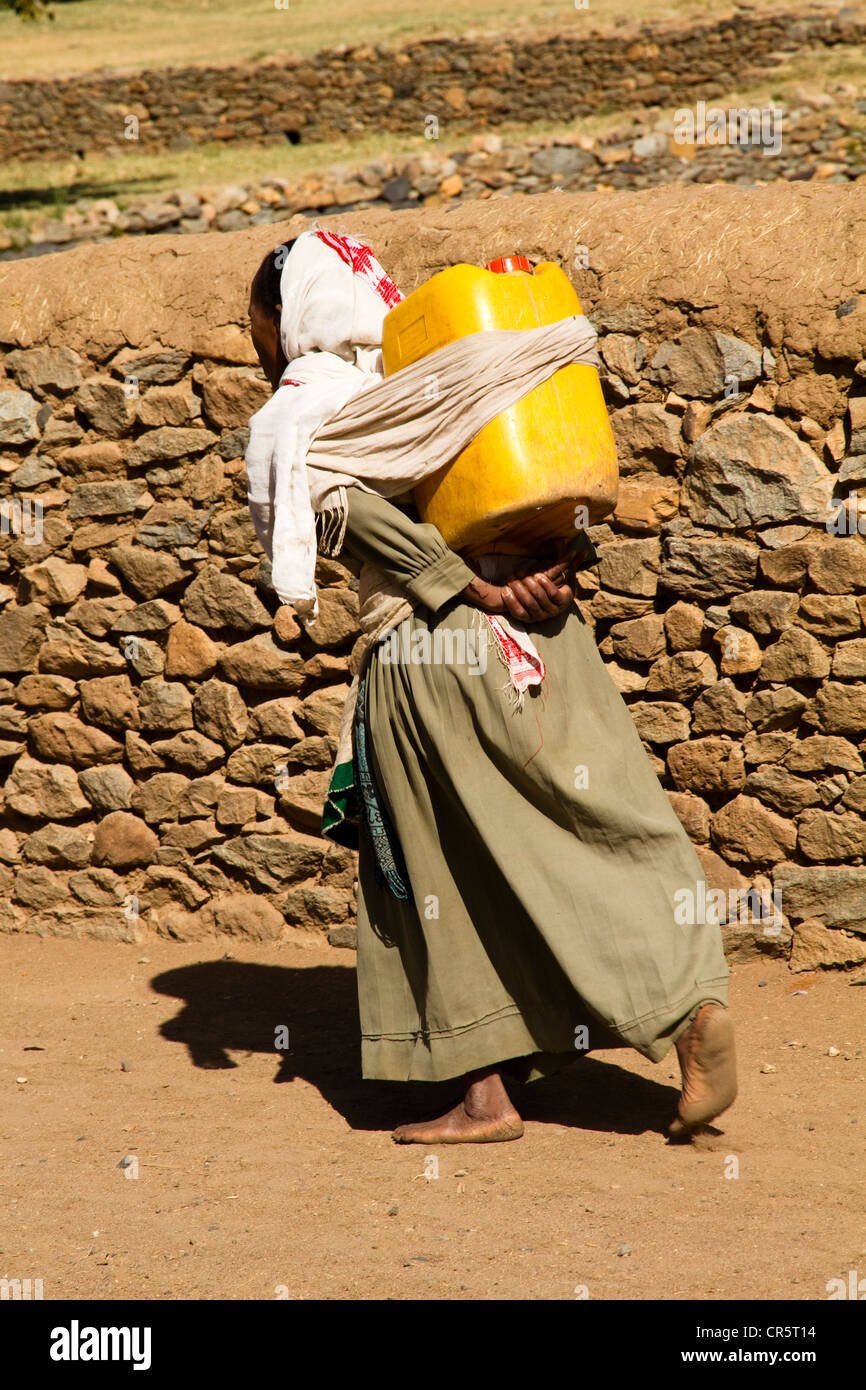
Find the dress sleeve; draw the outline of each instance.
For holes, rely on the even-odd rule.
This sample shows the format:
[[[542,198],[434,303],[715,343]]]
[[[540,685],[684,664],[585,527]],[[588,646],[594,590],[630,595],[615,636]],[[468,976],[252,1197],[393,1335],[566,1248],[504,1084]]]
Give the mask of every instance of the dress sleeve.
[[[436,527],[413,519],[403,508],[375,494],[354,486],[346,488],[347,518],[344,548],[357,558],[373,565],[411,598],[434,612],[461,593],[477,575],[460,556],[449,548]]]

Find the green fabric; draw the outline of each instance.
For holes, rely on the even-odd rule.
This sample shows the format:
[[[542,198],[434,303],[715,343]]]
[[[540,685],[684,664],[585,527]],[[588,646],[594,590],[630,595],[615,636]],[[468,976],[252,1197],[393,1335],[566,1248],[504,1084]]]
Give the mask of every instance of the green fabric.
[[[379,887],[386,887],[397,899],[406,900],[411,896],[405,866],[396,833],[385,808],[374,776],[369,753],[367,720],[365,712],[366,698],[366,678],[362,676],[359,683],[354,732],[354,761],[360,796],[363,829],[374,854],[374,873]]]
[[[728,974],[718,925],[679,925],[674,916],[674,892],[684,887],[696,894],[703,875],[699,860],[649,762],[627,708],[605,669],[591,632],[575,608],[530,630],[547,668],[546,681],[517,707],[495,645],[486,652],[486,664],[386,661],[375,648],[365,672],[371,759],[380,795],[398,835],[412,891],[403,903],[377,884],[372,855],[362,836],[359,860],[358,971],[363,1075],[382,1080],[440,1080],[493,1064],[527,1081],[576,1058],[576,1028],[588,1028],[588,1049],[629,1045],[659,1061],[704,999],[727,1004]],[[370,552],[370,506],[376,509],[377,546],[392,575],[404,571],[422,602],[425,568],[438,565],[443,547],[388,502],[367,496],[360,509],[350,505],[346,547]],[[455,598],[435,614],[421,606],[406,621],[406,650],[420,629],[490,630],[475,608]],[[391,511],[386,537],[380,508]]]
[[[475,576],[469,565],[446,545],[436,527],[419,522],[414,507],[410,504],[399,507],[361,489],[347,489],[351,519],[351,549],[356,560],[367,560],[376,565],[385,576],[404,587],[408,596],[435,613],[462,592]],[[327,793],[321,827],[323,836],[356,851],[359,847],[357,782],[354,760],[335,766]],[[574,547],[579,566],[596,563],[598,556],[584,531],[575,536]]]
[[[335,766],[330,782],[322,818],[322,835],[348,848],[357,850],[359,846],[357,797],[354,774],[354,761],[348,761]]]
[[[360,488],[347,488],[348,507],[352,539],[351,558],[368,561],[378,567],[385,576],[404,586],[409,597],[435,611],[460,593],[474,577],[474,573],[462,558],[449,549],[435,526],[421,524],[411,503],[400,507]],[[327,793],[321,827],[323,836],[353,850],[359,850],[359,795],[354,760],[335,766]]]
[[[417,513],[411,504],[396,504],[357,487],[348,487],[347,492],[347,524],[345,550],[357,560],[366,560],[380,570],[387,579],[403,588],[408,597],[435,611],[460,594],[475,577],[475,573],[463,559],[449,548],[435,526],[418,521]]]

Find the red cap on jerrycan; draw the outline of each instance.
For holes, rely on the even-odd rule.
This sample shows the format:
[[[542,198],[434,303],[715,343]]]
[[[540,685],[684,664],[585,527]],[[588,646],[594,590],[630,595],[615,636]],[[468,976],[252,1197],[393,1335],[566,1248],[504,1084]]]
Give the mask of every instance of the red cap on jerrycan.
[[[528,259],[521,255],[513,255],[495,259],[488,263],[486,267],[489,271],[496,273],[504,273],[516,271],[521,271],[529,274],[533,274],[533,269]]]

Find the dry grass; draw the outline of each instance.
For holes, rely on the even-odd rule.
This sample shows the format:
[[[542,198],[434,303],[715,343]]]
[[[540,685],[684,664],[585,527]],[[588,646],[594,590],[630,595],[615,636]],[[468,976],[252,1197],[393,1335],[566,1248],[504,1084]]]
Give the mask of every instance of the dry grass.
[[[274,148],[216,142],[186,151],[148,154],[125,146],[115,158],[93,155],[81,160],[8,163],[0,168],[0,220],[11,226],[29,225],[35,218],[58,213],[77,198],[113,196],[123,206],[130,198],[177,189],[201,189],[254,181],[274,174],[292,180],[341,164],[351,168],[368,160],[395,153],[430,151],[430,143],[421,136],[406,133],[370,132],[361,139]],[[714,103],[735,106],[765,105],[772,101],[788,106],[794,104],[798,87],[831,89],[835,83],[846,82],[861,92],[866,91],[866,49],[826,50],[780,68],[771,83],[734,90]],[[646,123],[647,113],[637,108],[581,118],[570,127],[597,136],[625,127],[632,121]],[[508,122],[495,129],[505,139],[562,132],[562,123],[539,122],[528,126]],[[450,137],[445,132],[437,148],[447,150],[463,147],[471,136],[467,133]]]
[[[370,132],[360,139],[275,148],[217,142],[180,152],[146,153],[126,144],[114,158],[100,155],[54,162],[10,162],[0,166],[0,226],[25,227],[46,216],[58,216],[78,198],[113,197],[122,207],[135,197],[181,189],[198,190],[254,181],[273,175],[295,180],[338,164],[352,168],[368,160],[391,154],[430,151],[430,144],[421,134]],[[866,92],[866,49],[845,47],[795,55],[764,84],[740,88],[712,100],[717,104],[737,106],[765,105],[771,102],[794,105],[799,87],[831,91],[836,83],[847,83],[860,93]],[[580,118],[567,128],[598,136],[627,126],[633,120],[643,126],[648,116],[640,107]],[[527,126],[509,122],[495,128],[500,135],[518,140],[533,135],[555,134],[565,129],[562,122],[540,122]],[[471,133],[449,136],[446,129],[437,149],[464,148]],[[860,146],[863,132],[852,132],[852,137]],[[674,108],[654,115],[672,115]],[[701,93],[690,91],[690,102]]]
[[[414,0],[307,0],[125,0],[74,0],[55,6],[53,23],[25,24],[6,11],[0,12],[0,77],[9,78],[58,75],[95,69],[221,63],[260,59],[284,50],[306,55],[336,43],[373,43],[479,30],[494,32],[610,28],[650,19],[659,22],[681,18],[717,17],[734,9],[733,1],[709,13],[703,0],[589,0],[586,9],[577,9],[573,0],[452,0],[431,6]],[[793,8],[775,0],[751,0],[752,8],[770,9]],[[853,9],[866,9],[854,0]]]

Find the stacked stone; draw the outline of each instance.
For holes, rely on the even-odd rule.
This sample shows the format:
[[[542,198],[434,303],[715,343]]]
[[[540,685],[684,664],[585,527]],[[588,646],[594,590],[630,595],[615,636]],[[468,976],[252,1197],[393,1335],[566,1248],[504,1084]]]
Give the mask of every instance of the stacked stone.
[[[577,25],[566,34],[527,39],[517,36],[439,37],[406,45],[340,46],[306,58],[274,58],[258,64],[89,74],[72,78],[0,83],[0,157],[7,159],[53,159],[128,148],[131,128],[145,150],[185,149],[210,141],[276,144],[341,140],[373,131],[422,131],[432,117],[455,133],[506,122],[569,121],[592,112],[676,104],[693,92],[708,100],[770,74],[796,51],[863,44],[866,25],[853,11],[752,12],[745,8],[702,23],[662,27],[647,24],[630,32],[603,33]]]
[[[243,455],[249,417],[270,391],[252,370],[195,362],[178,352],[120,353],[96,370],[69,348],[36,348],[8,353],[0,406],[3,475],[0,616],[0,769],[6,788],[0,859],[4,928],[136,940],[142,918],[163,934],[188,940],[215,931],[276,940],[289,925],[340,929],[353,912],[354,856],[319,838],[318,829],[357,630],[357,599],[350,573],[334,562],[319,565],[321,616],[303,627],[276,600],[247,509]]]
[[[309,625],[278,604],[247,512],[243,463],[247,421],[269,392],[257,371],[156,348],[89,361],[68,348],[39,346],[7,353],[0,382],[0,772],[6,788],[0,847],[0,928],[134,940],[145,926],[182,940],[217,932],[274,940],[297,925],[347,943],[356,887],[354,856],[319,837],[319,820],[358,634],[355,583],[339,563],[319,561],[321,617]],[[770,317],[757,344],[706,326],[673,305],[656,315],[636,306],[593,310],[623,480],[615,515],[591,531],[601,559],[580,578],[579,601],[656,769],[704,865],[711,888],[780,890],[783,926],[767,934],[754,920],[726,925],[729,948],[789,952],[798,967],[866,960],[866,550],[856,493],[866,482],[866,361],[859,359],[854,300],[840,303],[817,358]]]
[[[473,137],[464,147],[443,150],[431,141],[428,151],[387,156],[358,165],[335,165],[293,182],[277,175],[240,185],[176,191],[132,199],[122,209],[111,198],[80,199],[59,218],[40,220],[28,228],[0,230],[0,253],[12,254],[28,245],[48,251],[79,242],[169,231],[184,234],[231,231],[285,220],[299,211],[311,217],[378,207],[400,208],[449,206],[471,198],[511,197],[549,192],[655,187],[669,182],[723,182],[753,187],[776,179],[846,183],[866,176],[866,103],[851,84],[836,83],[832,93],[802,90],[796,104],[783,109],[780,153],[768,157],[760,144],[683,145],[675,137],[675,122],[667,116],[645,125],[636,120],[599,138],[572,132],[551,136],[504,140],[495,131]]]
[[[774,889],[784,917],[780,931],[730,919],[725,929],[728,947],[792,953],[796,968],[866,961],[866,581],[866,509],[858,510],[857,490],[866,480],[866,360],[845,374],[815,373],[794,377],[772,351],[781,341],[772,322],[763,349],[718,331],[691,326],[653,350],[648,316],[633,309],[598,318],[605,330],[600,343],[622,478],[613,524],[591,528],[600,564],[580,578],[580,604],[657,772],[698,852],[710,884],[728,895],[758,890],[770,915]],[[839,306],[842,319],[854,303]]]

